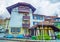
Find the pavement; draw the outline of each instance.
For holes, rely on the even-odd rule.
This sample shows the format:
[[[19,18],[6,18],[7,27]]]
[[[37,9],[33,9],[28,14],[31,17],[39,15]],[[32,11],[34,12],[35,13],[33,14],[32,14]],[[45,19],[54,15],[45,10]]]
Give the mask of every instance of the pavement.
[[[0,39],[0,42],[60,42],[60,40],[35,40],[23,39]]]

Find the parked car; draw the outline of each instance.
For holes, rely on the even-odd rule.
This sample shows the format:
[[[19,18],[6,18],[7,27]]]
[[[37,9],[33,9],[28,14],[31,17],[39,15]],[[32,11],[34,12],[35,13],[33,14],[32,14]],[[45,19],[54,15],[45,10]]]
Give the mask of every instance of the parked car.
[[[8,34],[4,36],[6,37],[4,38],[14,38],[14,36],[10,34]]]
[[[0,28],[0,39],[3,38],[5,38],[3,37],[7,34],[5,34],[5,30],[1,25]]]
[[[0,33],[0,39],[5,37],[6,34],[4,33]]]
[[[0,33],[4,33],[5,31],[5,29],[4,28],[0,28]]]

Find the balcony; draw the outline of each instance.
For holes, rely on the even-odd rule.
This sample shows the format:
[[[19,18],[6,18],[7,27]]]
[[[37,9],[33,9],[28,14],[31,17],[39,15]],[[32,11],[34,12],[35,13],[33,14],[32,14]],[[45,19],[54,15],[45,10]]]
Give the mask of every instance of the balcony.
[[[30,16],[23,16],[23,20],[29,20],[30,18]]]
[[[29,13],[30,12],[29,9],[25,9],[19,8],[18,11],[20,13]]]
[[[31,27],[30,26],[30,24],[22,24],[22,27],[27,28]]]

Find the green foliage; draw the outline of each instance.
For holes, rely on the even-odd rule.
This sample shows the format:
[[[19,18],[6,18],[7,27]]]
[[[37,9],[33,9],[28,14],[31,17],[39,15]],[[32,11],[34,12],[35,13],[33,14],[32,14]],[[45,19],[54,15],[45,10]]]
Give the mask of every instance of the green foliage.
[[[59,30],[60,28],[60,23],[58,22],[54,24]]]
[[[50,40],[51,37],[46,33],[44,35],[32,36],[32,40],[42,40],[42,39],[46,40]]]
[[[50,40],[50,36],[44,36],[45,41],[46,40]]]
[[[44,37],[44,40],[50,40],[50,36],[46,35],[42,36],[37,36],[37,40],[42,40]]]
[[[42,37],[44,36],[37,36],[37,40],[42,40],[43,38]]]
[[[59,34],[56,36],[58,40],[59,38],[60,40],[60,34]]]
[[[32,38],[31,36],[32,40],[36,40],[36,36],[32,36]]]
[[[45,40],[50,40],[50,36],[48,34],[44,34],[44,36],[43,36]]]

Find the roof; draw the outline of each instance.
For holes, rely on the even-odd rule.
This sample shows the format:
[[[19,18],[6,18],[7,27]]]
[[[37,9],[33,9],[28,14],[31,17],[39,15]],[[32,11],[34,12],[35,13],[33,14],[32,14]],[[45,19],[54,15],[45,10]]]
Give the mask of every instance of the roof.
[[[10,20],[10,18],[6,18],[5,20]]]
[[[44,16],[46,15],[37,14],[33,14],[33,15]]]
[[[20,3],[17,3],[11,6],[7,7],[8,12],[11,14],[12,9],[16,7],[23,6],[27,6],[32,9],[32,14],[36,9],[30,4],[21,2],[22,3],[18,2]]]
[[[43,27],[45,26],[50,27],[55,31],[59,32],[60,30],[60,29],[59,29],[53,25],[43,25]],[[31,29],[32,29],[42,26],[42,25],[38,24],[40,25],[35,25],[30,28]]]
[[[58,18],[54,18],[56,19],[60,19],[60,17],[56,17]]]
[[[57,16],[45,16],[45,19],[49,19],[47,18],[52,19],[57,18]]]
[[[40,25],[43,25],[41,24],[46,25],[55,25],[50,21],[51,22],[47,21],[42,21],[44,22],[40,22]]]
[[[54,22],[60,23],[60,19],[59,21],[60,17],[56,17],[58,18],[54,18]],[[57,19],[59,20],[56,20]]]

